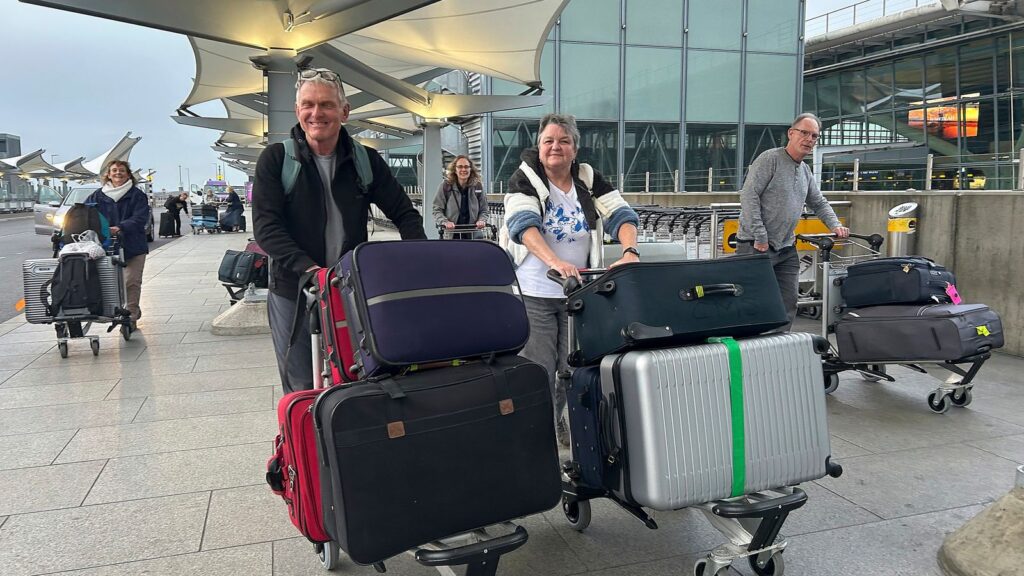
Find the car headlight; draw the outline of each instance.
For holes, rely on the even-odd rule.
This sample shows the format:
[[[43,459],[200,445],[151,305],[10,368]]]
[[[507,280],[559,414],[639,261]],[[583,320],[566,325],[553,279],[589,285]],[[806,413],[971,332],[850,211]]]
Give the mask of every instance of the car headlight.
[[[52,219],[54,226],[58,228],[62,228],[64,220],[64,215],[53,215]]]

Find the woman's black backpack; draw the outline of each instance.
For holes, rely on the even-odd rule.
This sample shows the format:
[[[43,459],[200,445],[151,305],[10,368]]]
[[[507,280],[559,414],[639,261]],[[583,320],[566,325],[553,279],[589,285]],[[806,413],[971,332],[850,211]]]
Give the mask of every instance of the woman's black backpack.
[[[80,253],[72,253],[61,256],[52,279],[41,287],[40,292],[41,301],[46,307],[49,316],[54,317],[74,315],[103,315],[103,304],[101,283],[96,261],[90,258],[88,254]],[[47,288],[49,288],[49,302],[47,298]]]
[[[65,213],[61,228],[61,244],[65,245],[74,242],[73,236],[80,234],[88,230],[94,230],[100,239],[109,236],[109,227],[104,231],[104,223],[98,209],[94,206],[76,203]]]

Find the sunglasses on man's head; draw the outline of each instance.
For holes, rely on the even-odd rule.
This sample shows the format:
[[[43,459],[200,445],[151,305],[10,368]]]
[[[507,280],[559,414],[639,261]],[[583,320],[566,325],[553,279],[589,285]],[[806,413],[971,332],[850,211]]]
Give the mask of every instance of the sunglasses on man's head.
[[[304,69],[299,71],[299,82],[306,80],[310,80],[318,76],[324,78],[324,79],[341,85],[342,82],[340,76],[336,73],[328,69],[322,68],[311,68],[309,69]]]

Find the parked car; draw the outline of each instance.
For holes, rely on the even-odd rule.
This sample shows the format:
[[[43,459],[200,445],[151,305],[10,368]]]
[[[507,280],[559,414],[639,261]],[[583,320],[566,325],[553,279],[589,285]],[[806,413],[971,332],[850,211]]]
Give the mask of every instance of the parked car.
[[[54,230],[53,221],[54,215],[60,207],[63,199],[58,191],[44,185],[40,190],[38,201],[33,205],[34,225],[35,233],[41,235],[50,235]]]
[[[36,204],[35,216],[36,220],[36,233],[50,235],[55,230],[59,230],[63,223],[64,214],[76,203],[80,203],[90,196],[97,188],[93,187],[72,188],[61,202],[55,203],[51,201],[44,205]],[[149,219],[145,229],[148,242],[152,242],[154,238],[154,219],[151,208]],[[49,227],[41,231],[40,224],[41,219],[49,222]],[[53,210],[48,216],[44,211],[48,209]]]

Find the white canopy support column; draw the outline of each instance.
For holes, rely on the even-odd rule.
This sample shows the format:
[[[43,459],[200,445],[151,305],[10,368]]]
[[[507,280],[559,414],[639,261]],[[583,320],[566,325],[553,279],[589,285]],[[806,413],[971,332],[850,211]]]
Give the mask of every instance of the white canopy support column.
[[[289,137],[291,128],[295,123],[295,79],[300,62],[294,50],[269,49],[266,55],[249,58],[256,68],[261,70],[266,78],[267,94],[267,143],[271,144],[284,141]]]
[[[427,238],[436,239],[438,235],[431,214],[433,202],[442,180],[443,171],[442,162],[441,130],[445,123],[427,120],[423,124],[423,173],[420,179],[422,184],[423,196],[423,207],[422,212],[425,231]]]

